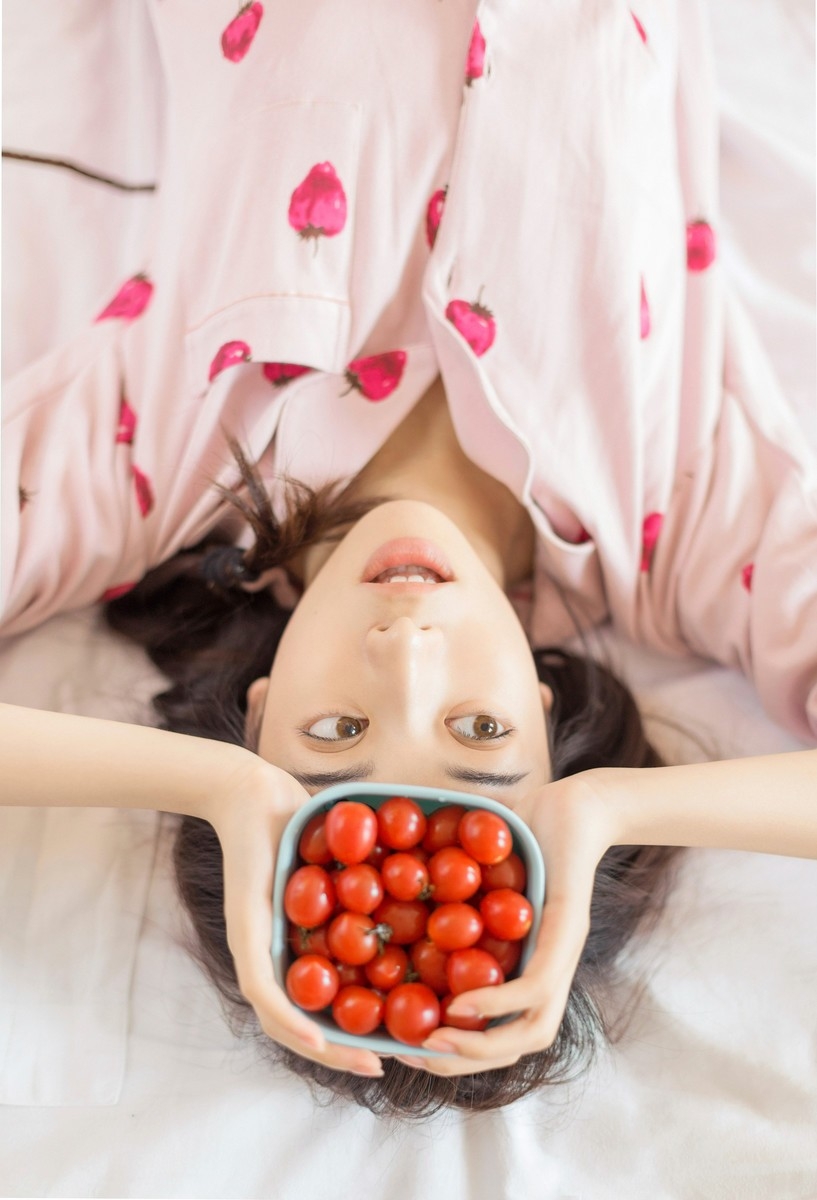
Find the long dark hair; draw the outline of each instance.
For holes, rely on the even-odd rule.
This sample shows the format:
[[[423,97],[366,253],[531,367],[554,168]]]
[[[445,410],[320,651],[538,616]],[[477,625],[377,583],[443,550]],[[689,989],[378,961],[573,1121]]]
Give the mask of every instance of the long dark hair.
[[[231,582],[285,565],[298,550],[322,540],[335,540],[383,498],[350,504],[337,483],[314,489],[287,479],[285,517],[277,521],[262,479],[235,442],[230,442],[242,482],[221,492],[244,515],[256,538],[245,555],[233,550],[226,535],[215,533],[147,574],[134,590],[105,606],[109,627],[143,647],[171,684],[152,700],[164,729],[245,745],[246,690],[256,677],[267,675],[291,611],[266,589],[252,593],[230,586]],[[186,816],[180,819],[173,853],[178,893],[190,915],[195,936],[188,949],[221,994],[225,1017],[234,1033],[256,1039],[261,1053],[316,1084],[316,1096],[336,1093],[385,1116],[422,1117],[448,1105],[474,1111],[504,1106],[539,1088],[575,1078],[590,1066],[601,1038],[614,1041],[615,1030],[602,1009],[602,996],[616,979],[616,959],[636,931],[652,927],[666,901],[675,875],[669,868],[681,851],[675,847],[617,846],[607,850],[596,871],[589,934],[575,975],[558,1036],[549,1049],[523,1057],[513,1066],[448,1079],[384,1058],[384,1078],[370,1079],[330,1069],[302,1057],[268,1039],[239,989],[225,930],[222,855],[219,841],[209,822]],[[539,679],[553,689],[554,701],[548,726],[554,780],[598,766],[656,767],[664,764],[646,736],[635,698],[613,672],[589,655],[576,655],[554,646],[532,650]]]

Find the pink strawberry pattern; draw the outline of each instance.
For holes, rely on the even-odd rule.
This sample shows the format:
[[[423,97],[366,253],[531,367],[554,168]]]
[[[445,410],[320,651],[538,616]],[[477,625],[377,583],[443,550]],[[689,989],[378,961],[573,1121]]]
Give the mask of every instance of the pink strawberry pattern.
[[[135,580],[111,587],[105,590],[99,598],[97,603],[103,603],[114,600],[126,594],[135,587]]]
[[[343,395],[354,389],[358,391],[367,399],[374,402],[381,401],[393,393],[401,381],[407,359],[406,351],[399,350],[356,359],[348,364],[345,374],[349,386]]]
[[[283,363],[265,363],[262,368],[264,376],[277,388],[285,385],[294,379],[312,371],[313,368],[297,364]]]
[[[465,78],[466,86],[471,86],[474,80],[482,77],[484,72],[484,63],[486,44],[478,21],[475,21],[467,54]]]
[[[238,62],[243,59],[254,39],[261,21],[264,12],[262,4],[257,0],[242,6],[238,14],[225,29],[221,38],[221,46],[224,57],[233,62]]]
[[[154,497],[151,484],[147,476],[136,466],[132,464],[132,473],[137,501],[142,517],[147,517],[154,505]]]
[[[137,418],[135,412],[130,406],[124,395],[121,395],[119,419],[115,440],[115,444],[132,444],[135,432]]]
[[[288,213],[289,224],[295,229],[303,240],[314,240],[316,253],[319,238],[336,236],[344,229],[347,218],[347,199],[341,182],[332,164],[326,162],[314,165],[305,178],[292,193]]]
[[[642,554],[640,566],[640,570],[644,572],[649,571],[656,544],[663,524],[663,513],[653,512],[646,516],[643,523],[642,540]]]
[[[716,242],[714,230],[705,220],[695,220],[687,224],[686,234],[687,238],[687,267],[690,272],[700,272],[706,270],[714,261],[716,257]]]
[[[481,303],[482,289],[481,287],[476,302],[460,299],[451,300],[445,311],[445,316],[455,327],[472,349],[477,356],[483,356],[495,341],[496,327],[493,313]]]
[[[642,340],[649,336],[651,328],[651,323],[650,310],[645,290],[644,283],[642,277],[641,282],[640,311],[640,336]]]
[[[580,524],[578,536],[570,540],[572,544],[585,544],[591,540],[591,536],[587,530]]]
[[[426,236],[429,247],[433,248],[441,219],[448,190],[447,186],[434,192],[429,201],[426,213]]]
[[[646,44],[647,40],[647,35],[642,24],[637,16],[631,11],[631,15],[642,41]]]
[[[750,562],[743,567],[741,573],[741,579],[742,585],[747,592],[751,592],[753,579],[754,563]]]
[[[250,361],[251,357],[251,351],[249,345],[242,341],[237,340],[223,344],[219,349],[210,365],[208,378],[210,383],[225,369],[238,364]]]
[[[115,318],[134,319],[144,311],[150,301],[153,291],[153,285],[145,274],[139,273],[124,283],[117,293],[105,308],[95,319],[95,323],[107,319]]]

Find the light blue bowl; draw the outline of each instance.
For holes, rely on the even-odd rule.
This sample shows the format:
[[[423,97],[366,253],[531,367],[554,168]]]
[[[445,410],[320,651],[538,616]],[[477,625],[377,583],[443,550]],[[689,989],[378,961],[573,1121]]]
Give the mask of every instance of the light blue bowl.
[[[532,955],[538,933],[545,893],[545,870],[540,848],[529,828],[517,815],[499,802],[483,796],[442,788],[438,789],[412,785],[376,783],[337,784],[317,793],[291,818],[282,835],[276,863],[273,896],[273,921],[271,951],[274,973],[277,982],[283,989],[290,958],[287,933],[288,927],[283,901],[287,881],[299,864],[298,846],[304,827],[316,813],[327,811],[340,800],[358,800],[376,810],[391,796],[405,796],[414,799],[426,814],[442,806],[458,804],[468,809],[483,808],[502,816],[510,827],[513,837],[513,848],[525,864],[527,879],[525,893],[533,908],[533,925],[522,944],[522,952],[517,972],[522,971]],[[363,1036],[346,1033],[336,1025],[328,1009],[321,1012],[309,1012],[309,1017],[324,1030],[327,1041],[366,1049],[383,1054],[409,1054],[413,1056],[433,1056],[436,1052],[401,1042],[379,1032]],[[504,1023],[514,1018],[507,1016],[490,1021],[491,1026]]]

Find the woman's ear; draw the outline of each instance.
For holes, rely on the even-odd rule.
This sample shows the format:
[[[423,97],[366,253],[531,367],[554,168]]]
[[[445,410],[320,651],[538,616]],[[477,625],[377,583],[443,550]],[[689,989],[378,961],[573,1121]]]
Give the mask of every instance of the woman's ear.
[[[247,710],[245,724],[245,736],[247,743],[250,748],[257,746],[259,740],[264,708],[269,686],[269,677],[259,677],[253,681],[247,690]]]
[[[553,704],[554,696],[551,688],[546,684],[540,681],[539,686],[543,704],[546,713],[550,714]]]

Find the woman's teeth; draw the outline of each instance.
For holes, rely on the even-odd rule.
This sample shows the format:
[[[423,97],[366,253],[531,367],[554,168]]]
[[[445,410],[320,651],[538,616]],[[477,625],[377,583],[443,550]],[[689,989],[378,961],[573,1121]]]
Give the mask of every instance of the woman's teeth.
[[[378,583],[441,583],[441,577],[435,572],[427,568],[412,564],[406,564],[386,570],[378,575],[373,582]]]

